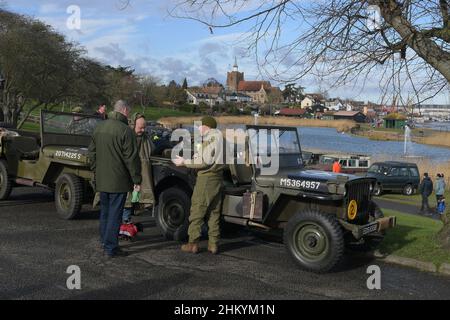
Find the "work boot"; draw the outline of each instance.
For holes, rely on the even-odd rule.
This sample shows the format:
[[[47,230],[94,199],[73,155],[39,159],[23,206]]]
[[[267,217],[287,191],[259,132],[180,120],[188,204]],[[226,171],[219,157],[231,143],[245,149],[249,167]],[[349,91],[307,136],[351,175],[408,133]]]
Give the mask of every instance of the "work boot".
[[[208,251],[213,254],[214,254],[214,255],[218,253],[218,248],[217,244],[208,244]]]
[[[190,243],[185,244],[181,246],[181,250],[184,252],[197,254],[199,251],[198,243],[194,242],[195,243],[188,242]]]

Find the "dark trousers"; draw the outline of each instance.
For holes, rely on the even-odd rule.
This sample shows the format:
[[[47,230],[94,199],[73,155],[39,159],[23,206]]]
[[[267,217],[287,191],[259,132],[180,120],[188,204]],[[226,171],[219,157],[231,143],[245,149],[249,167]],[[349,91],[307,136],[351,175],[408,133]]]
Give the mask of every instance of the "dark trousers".
[[[100,239],[107,254],[110,255],[114,255],[118,248],[118,239],[120,230],[120,226],[122,222],[122,214],[126,199],[127,193],[110,193],[100,192],[100,205],[101,209],[100,216]]]
[[[425,212],[424,211],[428,213],[429,211],[429,206],[428,197],[430,196],[422,194],[422,201],[421,212]]]

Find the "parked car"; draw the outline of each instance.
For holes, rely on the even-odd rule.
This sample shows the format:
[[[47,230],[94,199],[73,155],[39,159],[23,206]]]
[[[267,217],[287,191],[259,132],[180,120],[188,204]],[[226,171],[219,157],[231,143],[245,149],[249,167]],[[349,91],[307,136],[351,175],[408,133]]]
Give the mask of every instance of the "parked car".
[[[391,191],[396,192],[401,192],[407,196],[414,194],[418,189],[420,182],[420,177],[419,170],[416,164],[405,162],[387,161],[389,162],[378,162],[373,164],[369,169],[366,176],[376,178],[377,182],[373,191],[374,195],[378,196],[385,192]]]
[[[362,174],[366,173],[369,168],[371,163],[371,159],[369,155],[351,154],[315,154],[308,151],[306,164],[311,168],[314,169],[326,171],[332,171],[333,164],[335,159],[338,159],[341,166],[341,172],[351,174]]]

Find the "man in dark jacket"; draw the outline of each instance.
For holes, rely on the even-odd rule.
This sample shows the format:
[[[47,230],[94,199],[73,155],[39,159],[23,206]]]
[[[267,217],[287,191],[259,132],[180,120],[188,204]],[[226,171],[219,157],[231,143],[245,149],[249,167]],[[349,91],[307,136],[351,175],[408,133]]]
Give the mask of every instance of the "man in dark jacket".
[[[428,197],[432,194],[433,190],[433,183],[431,179],[429,178],[428,173],[424,173],[423,179],[419,187],[419,191],[420,191],[422,198],[422,204],[421,208],[420,213],[421,214],[431,215],[429,208],[429,206]]]
[[[91,169],[95,172],[96,182],[96,189],[100,194],[100,204],[101,208],[100,223],[100,239],[103,247],[108,257],[123,256],[127,254],[119,250],[118,243],[119,232],[122,219],[122,213],[126,198],[128,192],[134,190],[139,191],[142,178],[141,175],[141,167],[138,150],[135,137],[132,130],[128,125],[128,118],[130,111],[129,107],[124,101],[118,100],[114,107],[114,111],[110,113],[107,120],[102,122],[96,127],[91,144],[89,148],[91,163]]]

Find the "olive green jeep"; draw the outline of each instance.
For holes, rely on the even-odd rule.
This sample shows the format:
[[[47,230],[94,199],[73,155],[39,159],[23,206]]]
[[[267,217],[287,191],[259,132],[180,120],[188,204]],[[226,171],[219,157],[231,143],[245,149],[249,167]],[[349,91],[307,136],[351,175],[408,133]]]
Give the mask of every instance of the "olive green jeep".
[[[41,187],[54,191],[56,208],[59,215],[65,219],[74,219],[80,211],[83,204],[89,202],[93,194],[94,175],[90,170],[88,156],[88,147],[90,143],[92,134],[98,122],[102,120],[100,117],[88,115],[46,111],[41,111],[40,120],[40,135],[22,131],[12,132],[2,135],[0,139],[0,201],[8,199],[13,188],[18,186]]]
[[[384,218],[381,210],[372,200],[372,192],[377,179],[313,170],[307,170],[304,165],[298,132],[295,127],[255,126],[247,126],[245,146],[240,152],[233,141],[232,161],[225,172],[222,211],[223,222],[276,234],[282,232],[286,248],[295,261],[304,269],[315,272],[326,272],[337,266],[344,254],[345,247],[350,246],[371,249],[382,240],[385,230],[396,225],[395,217]],[[194,184],[191,173],[179,171],[168,159],[165,163],[158,157],[153,158],[154,168],[166,168],[154,171],[157,194],[156,222],[162,233],[169,239],[181,240],[186,237],[191,194]],[[261,143],[260,134],[261,130],[270,135],[276,135],[277,151],[271,151],[272,160],[268,162],[261,158],[259,152]],[[266,168],[277,158],[278,170],[268,174]],[[263,144],[270,144],[270,139]]]

